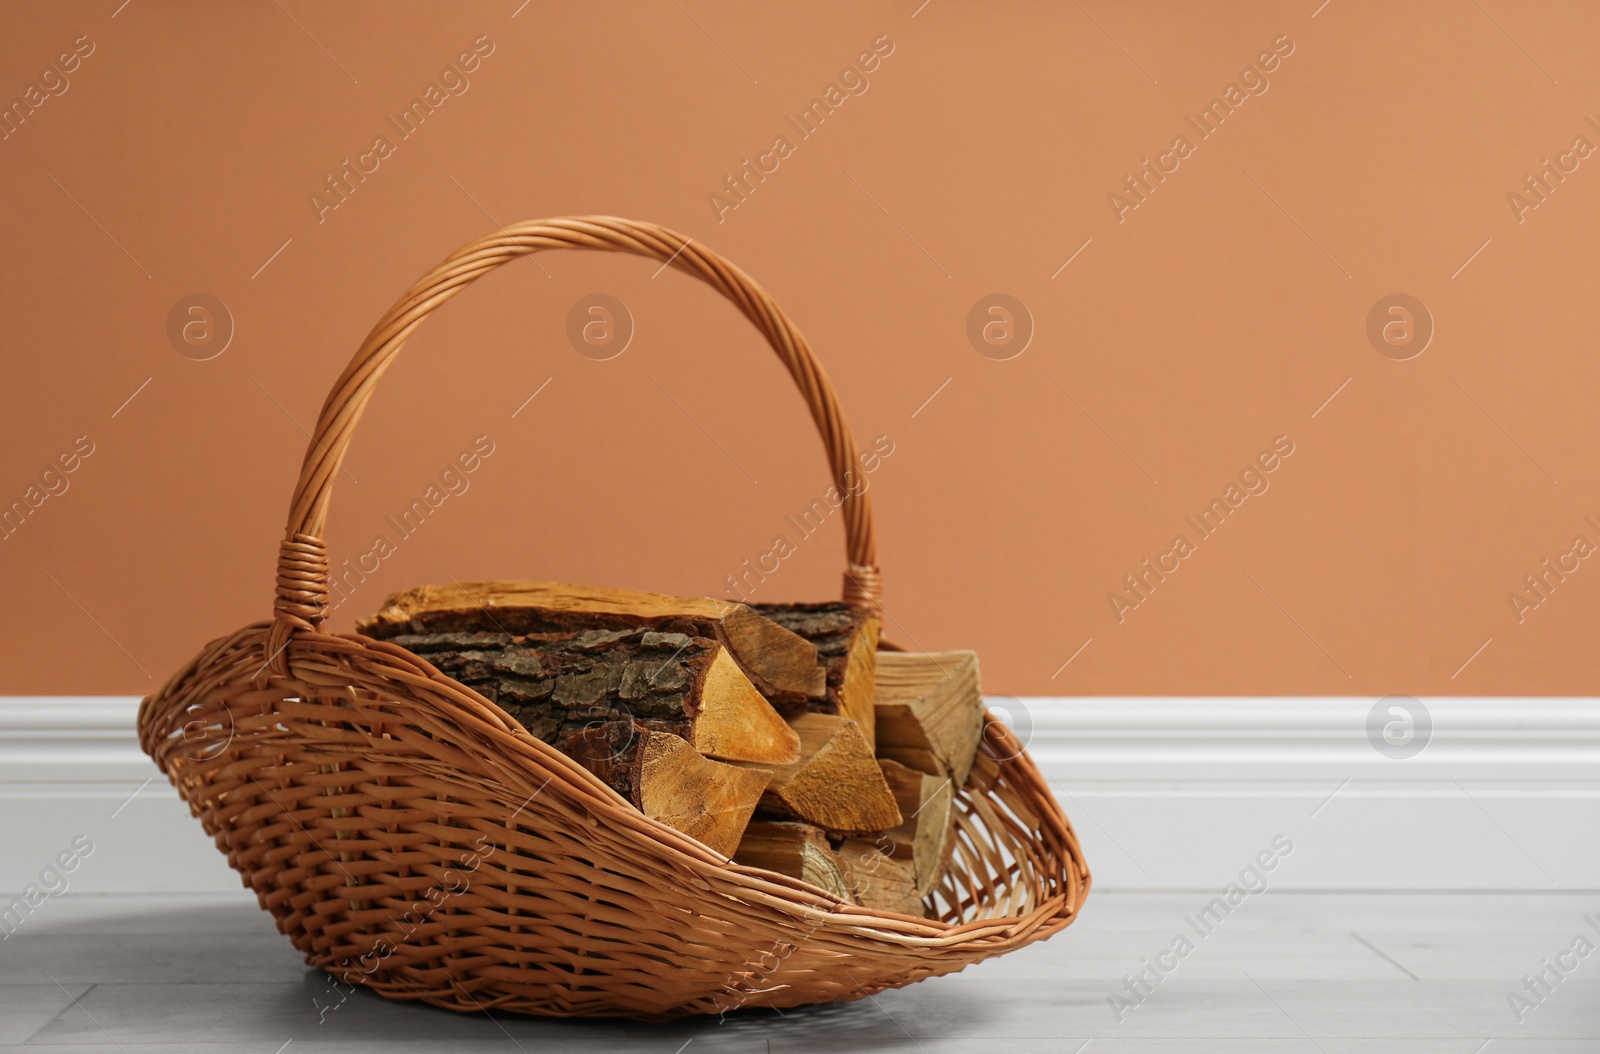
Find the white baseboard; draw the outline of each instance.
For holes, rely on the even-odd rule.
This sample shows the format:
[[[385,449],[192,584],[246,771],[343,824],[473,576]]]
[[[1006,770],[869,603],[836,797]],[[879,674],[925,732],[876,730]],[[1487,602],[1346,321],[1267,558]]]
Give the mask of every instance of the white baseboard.
[[[1412,758],[1385,757],[1368,737],[1368,719],[1378,701],[1368,698],[1075,698],[1024,700],[1018,729],[1035,726],[1028,746],[1078,830],[1097,883],[1116,888],[1218,887],[1229,881],[1280,833],[1296,846],[1272,878],[1279,889],[1600,889],[1600,708],[1593,699],[1505,698],[1422,700],[1433,726],[1426,746]],[[1376,737],[1391,717],[1385,703]]]
[[[1374,700],[1362,698],[994,698],[1050,781],[1079,833],[1098,887],[1129,889],[1207,889],[1223,887],[1281,834],[1294,846],[1271,876],[1279,889],[1600,890],[1600,708],[1592,698],[1423,699],[1433,729],[1425,750],[1404,760],[1379,753],[1366,731]],[[0,697],[0,891],[19,891],[81,834],[96,847],[69,878],[75,893],[231,891],[240,888],[236,877],[134,738],[136,699],[111,697]]]

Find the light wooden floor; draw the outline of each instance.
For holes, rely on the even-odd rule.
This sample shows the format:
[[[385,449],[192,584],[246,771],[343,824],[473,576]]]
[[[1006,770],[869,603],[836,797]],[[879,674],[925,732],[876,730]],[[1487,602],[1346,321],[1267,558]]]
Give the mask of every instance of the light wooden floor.
[[[47,902],[0,946],[0,1051],[258,1052],[609,1051],[697,1054],[704,1051],[860,1051],[1124,1054],[1378,1054],[1595,1054],[1600,1051],[1600,950],[1584,959],[1519,1023],[1506,996],[1583,935],[1600,946],[1600,894],[1311,894],[1273,891],[1249,900],[1203,940],[1184,922],[1210,899],[1203,893],[1094,893],[1080,922],[1055,939],[1009,957],[854,1004],[659,1026],[458,1015],[425,1007],[387,1003],[360,991],[320,1016],[316,1004],[338,1004],[325,975],[307,968],[250,898],[67,897]],[[1189,935],[1195,949],[1119,1022],[1107,996],[1126,975],[1171,946],[1179,934]]]

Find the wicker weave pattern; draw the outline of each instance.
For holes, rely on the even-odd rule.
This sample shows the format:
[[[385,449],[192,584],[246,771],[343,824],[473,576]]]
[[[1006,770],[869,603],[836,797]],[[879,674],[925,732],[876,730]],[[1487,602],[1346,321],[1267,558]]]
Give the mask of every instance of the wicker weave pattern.
[[[319,630],[327,599],[327,556],[320,538],[332,480],[372,386],[421,318],[485,270],[517,255],[550,247],[604,248],[664,258],[720,289],[766,334],[808,400],[838,482],[855,462],[855,446],[827,379],[798,332],[754,282],[718,256],[661,227],[593,217],[519,224],[467,246],[418,283],[379,324],[335,386],[308,451],[280,552],[274,618],[213,642],[140,707],[140,739],[278,925],[314,966],[393,998],[421,1000],[462,1011],[490,1008],[560,1016],[622,1015],[649,1018],[852,999],[953,970],[1049,936],[1073,921],[1090,884],[1075,835],[1034,766],[1004,724],[988,721],[983,754],[960,793],[950,867],[925,919],[856,907],[795,879],[729,863],[696,841],[645,817],[575,762],[530,735],[490,702],[396,645]],[[848,504],[846,598],[876,604],[879,587],[869,505],[863,495]]]

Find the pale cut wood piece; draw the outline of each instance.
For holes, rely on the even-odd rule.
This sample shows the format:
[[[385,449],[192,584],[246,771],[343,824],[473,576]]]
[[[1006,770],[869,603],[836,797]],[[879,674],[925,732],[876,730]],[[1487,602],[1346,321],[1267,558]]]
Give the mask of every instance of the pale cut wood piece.
[[[876,739],[875,680],[879,638],[879,621],[872,617],[864,621],[852,640],[845,662],[845,670],[837,695],[838,714],[856,722],[860,727],[870,746],[875,749]]]
[[[877,656],[876,689],[877,753],[923,772],[953,779],[956,788],[965,786],[981,736],[985,713],[976,654],[970,650],[935,653],[882,652]]]
[[[635,721],[655,731],[680,735],[700,752],[721,759],[780,765],[799,759],[799,737],[748,680],[719,641],[676,633],[635,629],[516,635],[485,629],[391,636],[389,640],[423,657],[450,676],[496,703],[539,739],[557,744],[578,732],[616,724],[626,731]]]
[[[698,712],[692,724],[691,746],[710,757],[782,764],[799,759],[800,739],[746,677],[726,649],[719,649],[706,672],[701,687]]]
[[[725,764],[702,757],[684,740],[666,733],[648,733],[640,752],[637,804],[644,814],[699,840],[726,858],[733,854],[770,778],[770,772]]]
[[[735,862],[776,872],[808,882],[847,902],[854,901],[842,864],[829,845],[823,831],[811,825],[789,821],[755,821],[748,825],[734,857]]]
[[[920,772],[891,759],[881,758],[879,764],[904,819],[902,824],[883,833],[891,846],[890,855],[898,862],[911,864],[918,894],[925,896],[935,887],[945,865],[952,829],[951,812],[954,795],[954,779]]]
[[[590,585],[509,580],[426,585],[391,595],[379,612],[357,623],[357,631],[382,639],[401,633],[449,631],[480,627],[486,616],[502,631],[516,634],[583,631],[589,629],[650,628],[714,638],[724,644],[755,685],[776,705],[792,711],[826,695],[826,676],[814,644],[738,602]]]
[[[838,851],[857,903],[864,907],[921,916],[926,912],[923,900],[917,891],[915,879],[910,866],[894,859],[879,846],[863,839],[847,839]]]
[[[764,810],[780,818],[804,821],[838,836],[878,832],[901,825],[902,817],[894,797],[857,723],[835,715],[806,713],[789,720],[800,739],[800,759],[793,763],[776,767],[761,803]]]
[[[770,770],[728,764],[703,757],[682,737],[634,726],[631,740],[617,749],[604,730],[579,734],[565,742],[564,750],[624,796],[645,815],[694,838],[725,857],[732,856],[770,778]]]
[[[880,621],[868,611],[839,602],[803,604],[752,604],[756,611],[814,644],[826,673],[826,698],[811,701],[809,710],[838,715],[856,721],[870,745],[876,743],[875,716],[875,675]]]

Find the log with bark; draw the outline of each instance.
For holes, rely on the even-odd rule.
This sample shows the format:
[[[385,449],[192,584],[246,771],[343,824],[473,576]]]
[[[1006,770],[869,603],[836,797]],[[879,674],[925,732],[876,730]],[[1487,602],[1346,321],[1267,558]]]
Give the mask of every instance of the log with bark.
[[[646,815],[696,839],[726,858],[734,855],[771,773],[767,770],[737,766],[707,759],[681,737],[639,725],[625,726],[617,721],[569,736],[561,745],[567,752]]]
[[[776,604],[764,603],[752,605],[755,611],[813,644],[826,671],[826,696],[809,702],[809,710],[836,715],[856,721],[869,745],[876,743],[874,690],[879,632],[879,621],[865,610],[839,602],[802,604]]]
[[[800,740],[800,758],[790,764],[773,767],[773,777],[761,799],[762,811],[777,818],[797,820],[817,826],[834,835],[845,836],[879,832],[899,826],[903,819],[893,794],[857,723],[836,715],[809,713],[789,719]]]
[[[911,866],[918,895],[927,895],[935,886],[944,869],[952,829],[953,779],[920,772],[887,758],[880,758],[879,765],[896,800],[904,820],[902,824],[884,833],[891,857],[901,864]]]
[[[497,704],[537,738],[559,746],[581,733],[594,733],[616,724],[605,735],[625,737],[634,725],[680,737],[698,752],[714,758],[783,766],[799,759],[800,738],[756,690],[718,640],[650,630],[591,630],[580,633],[512,633],[480,630],[393,634],[388,640],[423,657],[444,672]]]
[[[877,753],[919,771],[953,780],[956,787],[964,786],[977,750],[983,726],[984,709],[976,654],[968,650],[926,654],[887,652],[878,655],[875,682]]]
[[[378,613],[357,623],[358,631],[382,639],[404,634],[495,630],[516,635],[592,630],[651,629],[714,639],[724,645],[759,691],[785,712],[803,710],[810,701],[825,699],[828,684],[814,644],[741,603],[707,598],[689,598],[617,588],[527,581],[489,581],[424,586],[392,595]]]
[[[393,596],[381,612],[359,624],[363,632],[406,648],[501,707],[529,732],[572,757],[644,813],[747,865],[790,875],[864,906],[919,915],[948,858],[953,797],[972,765],[984,715],[973,653],[876,654],[878,623],[869,613],[843,604],[745,605],[618,590],[519,582],[421,588]]]
[[[758,820],[749,824],[734,856],[735,862],[787,875],[819,887],[844,901],[853,902],[852,892],[841,862],[830,846],[822,830],[813,826],[796,822]]]
[[[878,845],[864,839],[850,839],[843,842],[838,851],[856,903],[864,907],[918,916],[924,915],[925,908],[910,866],[894,859]]]

